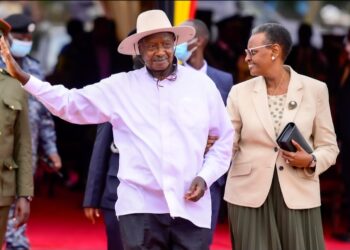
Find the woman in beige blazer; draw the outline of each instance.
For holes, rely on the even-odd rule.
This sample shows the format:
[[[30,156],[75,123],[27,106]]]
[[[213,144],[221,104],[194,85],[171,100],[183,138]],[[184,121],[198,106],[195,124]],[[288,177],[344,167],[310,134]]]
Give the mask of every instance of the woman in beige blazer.
[[[227,181],[224,198],[228,203],[228,209],[233,247],[236,250],[317,250],[325,249],[320,211],[320,192],[319,175],[335,163],[339,151],[332,121],[328,98],[328,91],[325,83],[297,73],[283,63],[291,50],[292,43],[290,34],[283,26],[273,23],[267,23],[253,29],[246,51],[246,59],[251,75],[257,77],[236,85],[232,88],[227,101],[227,108],[236,133],[234,145],[234,155]],[[276,139],[280,132],[288,122],[294,122],[313,150],[312,154],[307,153],[299,144],[293,143],[298,151],[294,152],[284,151],[277,146]]]

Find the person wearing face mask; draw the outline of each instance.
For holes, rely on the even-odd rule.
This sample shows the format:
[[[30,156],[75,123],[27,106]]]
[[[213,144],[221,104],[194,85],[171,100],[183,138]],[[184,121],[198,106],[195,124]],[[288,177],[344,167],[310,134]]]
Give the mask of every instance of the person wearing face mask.
[[[209,41],[209,31],[205,23],[197,19],[185,21],[182,25],[194,27],[196,31],[196,36],[188,42],[176,46],[175,55],[185,66],[194,70],[202,72],[207,75],[212,79],[220,93],[223,100],[226,106],[226,101],[229,92],[234,83],[233,78],[231,74],[217,69],[208,65],[204,57],[204,51]],[[215,182],[210,188],[212,200],[212,209],[211,232],[211,242],[213,237],[213,236],[218,219],[220,207],[223,195],[223,189],[225,182],[226,176],[224,175]],[[214,140],[217,138],[212,137],[208,139]]]
[[[196,37],[190,40],[190,41],[176,46],[176,49],[175,54],[182,64],[185,64],[192,54],[198,47],[196,44],[198,40]],[[193,48],[189,49],[190,45]]]
[[[35,29],[35,25],[33,21],[27,16],[22,14],[13,14],[4,19],[4,20],[13,25],[10,34],[10,41],[11,45],[10,50],[12,54],[15,58],[23,60],[24,57],[28,56],[31,51],[33,43],[32,38],[32,34]]]
[[[12,203],[16,202],[14,215],[10,218],[15,227],[20,226],[28,220],[30,213],[30,201],[33,194],[33,177],[31,173],[31,142],[30,129],[28,117],[28,106],[27,95],[18,81],[12,77],[1,66],[0,71],[0,164],[0,249],[2,249],[10,207]],[[1,18],[0,21],[0,37],[8,44],[8,36],[11,26]]]
[[[58,171],[61,167],[61,161],[56,144],[56,135],[54,123],[51,115],[46,108],[31,95],[29,95],[28,102],[30,128],[31,130],[32,156],[32,162],[33,174],[35,173],[38,159],[38,151],[43,152],[45,157],[47,157],[53,164],[53,171]],[[33,45],[32,34],[35,29],[35,25],[31,18],[23,14],[14,14],[3,19],[13,27],[9,33],[10,51],[18,63],[22,66],[25,71],[34,75],[43,80],[43,74],[39,62],[29,55]],[[17,229],[15,229],[15,224],[12,219],[15,209],[14,203],[10,208],[9,218],[7,226],[6,239],[6,250],[13,249],[29,249],[29,242],[25,234],[26,228],[26,223]],[[4,68],[5,66],[4,62],[0,59],[0,67]]]

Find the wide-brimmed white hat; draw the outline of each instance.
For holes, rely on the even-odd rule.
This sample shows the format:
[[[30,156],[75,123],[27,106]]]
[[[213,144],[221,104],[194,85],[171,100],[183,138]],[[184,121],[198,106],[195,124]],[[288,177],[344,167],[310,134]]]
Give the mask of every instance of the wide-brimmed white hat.
[[[165,13],[161,10],[152,10],[141,13],[137,18],[136,33],[127,37],[119,44],[118,48],[118,52],[122,54],[131,55],[138,55],[139,53],[138,44],[139,40],[143,38],[152,34],[163,32],[171,32],[175,34],[177,40],[176,43],[179,44],[186,42],[193,38],[195,35],[195,29],[190,26],[177,26],[173,27]]]

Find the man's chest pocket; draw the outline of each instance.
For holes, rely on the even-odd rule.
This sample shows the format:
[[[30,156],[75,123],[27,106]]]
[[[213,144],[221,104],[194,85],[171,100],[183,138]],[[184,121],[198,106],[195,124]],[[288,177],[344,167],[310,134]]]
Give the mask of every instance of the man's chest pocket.
[[[16,119],[19,113],[22,109],[23,108],[21,103],[19,101],[12,98],[8,98],[6,97],[4,98],[3,98],[1,106],[1,115],[3,120],[3,124],[5,125],[4,129],[8,130],[8,132],[13,133],[13,127],[16,121]]]
[[[183,125],[184,125],[188,128],[197,130],[203,127],[207,127],[208,121],[208,111],[203,101],[196,99],[193,100],[189,98],[185,98],[183,99],[177,103],[176,112],[177,116],[179,119],[178,121]]]

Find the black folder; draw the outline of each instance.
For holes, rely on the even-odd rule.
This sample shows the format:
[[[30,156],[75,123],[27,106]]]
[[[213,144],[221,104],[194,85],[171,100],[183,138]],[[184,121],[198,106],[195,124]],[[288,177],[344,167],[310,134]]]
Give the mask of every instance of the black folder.
[[[276,141],[280,148],[284,150],[292,152],[296,152],[296,147],[292,144],[292,140],[296,141],[306,152],[311,153],[313,152],[312,148],[308,144],[303,136],[300,132],[295,123],[291,122],[285,126],[285,127],[281,133],[278,137]]]

